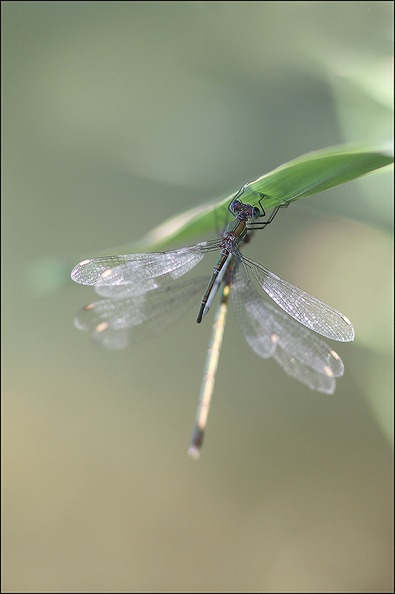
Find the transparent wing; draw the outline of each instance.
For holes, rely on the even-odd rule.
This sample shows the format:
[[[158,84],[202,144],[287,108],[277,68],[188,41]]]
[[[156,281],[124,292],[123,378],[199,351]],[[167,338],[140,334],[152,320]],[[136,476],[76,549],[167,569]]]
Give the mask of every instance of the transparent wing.
[[[266,307],[271,317],[272,323],[278,338],[278,342],[274,357],[287,374],[297,379],[314,390],[330,394],[334,392],[336,385],[335,377],[341,377],[344,373],[344,365],[338,354],[327,344],[310,331],[299,325],[269,303],[265,303]]]
[[[311,389],[326,394],[333,394],[336,388],[336,382],[335,378],[329,375],[319,373],[290,356],[288,352],[281,349],[277,349],[274,358],[288,375],[300,381],[306,385]]]
[[[250,346],[259,356],[266,357],[271,356],[265,348],[261,346],[261,336],[262,329],[264,337],[270,336],[274,346],[271,353],[286,373],[305,384],[311,389],[330,394],[334,392],[336,384],[335,378],[344,375],[344,365],[339,355],[313,333],[294,321],[271,304],[266,302],[253,286],[242,261],[238,267],[232,287],[232,292],[235,286],[237,290],[243,297],[246,310],[243,317],[236,309],[236,313],[243,332]],[[246,317],[250,318],[247,324],[247,334],[245,330]],[[237,289],[238,285],[242,285],[242,289]],[[236,302],[236,308],[241,307]],[[268,338],[264,338],[265,344]]]
[[[137,296],[120,299],[105,299],[94,302],[86,306],[77,314],[74,323],[77,328],[91,333],[95,340],[108,349],[121,349],[136,341],[151,337],[160,333],[175,322],[186,310],[198,293],[203,292],[207,282],[207,277],[174,282],[174,284]]]
[[[116,298],[139,295],[160,287],[178,278],[190,270],[200,262],[206,252],[219,248],[220,240],[208,242],[202,242],[197,245],[164,252],[110,256],[99,257],[81,262],[72,270],[71,277],[74,281],[81,284],[94,286],[97,293],[102,296]]]
[[[355,335],[353,327],[349,319],[340,312],[295,286],[282,279],[270,271],[260,264],[242,255],[242,259],[251,270],[260,285],[279,307],[293,318],[308,328],[328,338],[339,341],[345,342],[354,340]]]
[[[250,280],[246,269],[242,262],[237,262],[233,271],[231,290],[231,301],[239,324],[246,340],[249,345],[260,357],[267,358],[272,357],[276,348],[276,343],[273,338],[274,328],[271,327],[270,320],[261,309],[262,298],[253,286]]]

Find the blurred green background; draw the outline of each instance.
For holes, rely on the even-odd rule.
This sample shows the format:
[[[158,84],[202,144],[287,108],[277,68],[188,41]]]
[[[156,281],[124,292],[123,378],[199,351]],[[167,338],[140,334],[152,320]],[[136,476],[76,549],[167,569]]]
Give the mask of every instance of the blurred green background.
[[[211,323],[195,324],[198,303],[176,326],[158,338],[120,352],[103,352],[72,325],[75,313],[95,296],[92,290],[68,282],[54,290],[61,261],[66,272],[80,260],[137,239],[171,215],[237,191],[241,185],[308,151],[350,142],[379,147],[392,140],[392,94],[393,2],[3,2],[3,268],[3,592],[253,591],[393,592],[392,389],[393,196],[391,167],[290,206],[248,247],[248,254],[283,277],[344,312],[356,326],[355,344],[333,344],[347,367],[333,396],[318,395],[286,376],[275,362],[258,359],[249,349],[230,310],[202,458],[195,463],[186,454],[195,415]],[[200,264],[195,274],[209,274],[215,255]]]

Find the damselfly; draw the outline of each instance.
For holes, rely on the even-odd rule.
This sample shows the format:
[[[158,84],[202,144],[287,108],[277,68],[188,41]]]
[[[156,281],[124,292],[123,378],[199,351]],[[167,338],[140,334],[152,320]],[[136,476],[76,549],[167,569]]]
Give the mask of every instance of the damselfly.
[[[217,344],[208,360],[208,378],[203,386],[196,427],[190,453],[197,454],[200,448],[212,391],[229,294],[238,320],[247,342],[258,355],[264,358],[273,357],[288,374],[315,390],[326,393],[334,393],[337,378],[344,374],[344,367],[340,357],[310,330],[325,337],[344,342],[354,340],[354,330],[348,318],[333,308],[279,277],[263,266],[240,252],[239,247],[246,239],[248,231],[264,227],[271,222],[280,207],[276,207],[267,221],[260,197],[259,207],[241,202],[240,198],[247,189],[251,191],[247,183],[236,195],[227,207],[234,218],[227,226],[221,238],[178,249],[163,252],[107,256],[82,261],[71,272],[72,279],[81,284],[94,286],[96,293],[106,299],[89,304],[77,315],[75,323],[78,328],[90,331],[103,346],[112,349],[125,347],[130,341],[160,333],[178,318],[198,292],[203,292],[207,279],[177,280],[199,263],[206,253],[220,249],[220,254],[203,296],[197,318],[198,323],[206,315],[219,288],[223,286],[217,326],[212,338]],[[262,298],[251,281],[249,270],[264,291],[286,314]]]

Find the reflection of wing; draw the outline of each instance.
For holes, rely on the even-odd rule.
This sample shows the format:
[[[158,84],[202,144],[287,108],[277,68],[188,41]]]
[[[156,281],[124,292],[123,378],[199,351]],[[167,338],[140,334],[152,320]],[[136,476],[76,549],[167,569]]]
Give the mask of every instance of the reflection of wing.
[[[280,278],[260,264],[247,258],[243,254],[242,258],[245,263],[252,271],[258,282],[263,289],[275,302],[279,307],[296,320],[308,328],[328,338],[344,342],[354,340],[354,330],[352,324],[343,314],[297,287]]]
[[[236,272],[230,293],[236,292],[236,297],[232,297],[239,323],[249,345],[259,356],[268,357],[272,355],[286,373],[302,382],[312,389],[329,394],[334,392],[336,384],[335,378],[343,375],[344,367],[340,357],[327,345],[314,334],[293,320],[261,297],[252,284],[244,265],[240,263]],[[245,307],[245,312],[240,315],[243,303]],[[271,351],[269,347],[269,338],[273,345]],[[246,318],[249,318],[246,326]]]
[[[174,282],[174,284],[133,297],[118,299],[104,299],[85,306],[77,315],[74,322],[78,329],[89,331],[98,342],[107,349],[121,349],[136,341],[151,337],[158,334],[171,325],[185,312],[192,301],[199,293],[203,292],[207,283],[207,277]]]
[[[166,284],[191,270],[203,257],[207,251],[218,249],[220,240],[213,242],[203,242],[193,246],[165,252],[111,256],[106,256],[83,261],[74,268],[70,277],[76,282],[86,285],[93,285],[99,295],[107,297],[118,297],[139,295]]]

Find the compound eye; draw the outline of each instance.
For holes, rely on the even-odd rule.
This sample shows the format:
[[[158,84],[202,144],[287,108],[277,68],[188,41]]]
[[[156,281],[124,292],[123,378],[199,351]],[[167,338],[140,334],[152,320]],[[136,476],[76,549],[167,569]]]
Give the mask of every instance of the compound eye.
[[[241,202],[237,200],[233,202],[231,206],[232,206],[232,209],[235,213],[241,211],[244,206],[245,205]]]

